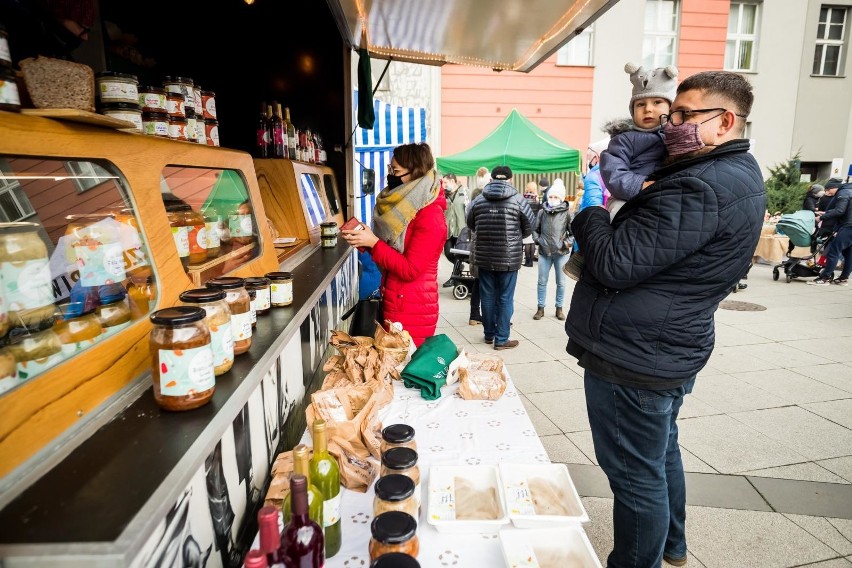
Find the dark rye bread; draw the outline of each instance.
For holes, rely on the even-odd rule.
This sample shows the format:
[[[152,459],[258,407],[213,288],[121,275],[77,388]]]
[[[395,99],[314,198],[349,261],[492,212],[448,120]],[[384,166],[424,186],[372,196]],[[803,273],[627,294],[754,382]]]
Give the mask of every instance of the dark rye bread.
[[[40,56],[22,60],[19,64],[29,96],[35,108],[44,109],[76,109],[95,112],[95,83],[93,70],[87,65],[59,59]]]

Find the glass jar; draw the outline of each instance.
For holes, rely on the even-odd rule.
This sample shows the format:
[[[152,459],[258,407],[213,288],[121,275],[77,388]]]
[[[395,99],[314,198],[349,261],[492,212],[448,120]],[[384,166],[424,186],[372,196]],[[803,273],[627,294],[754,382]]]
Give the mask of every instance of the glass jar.
[[[413,427],[407,424],[400,423],[386,426],[382,431],[382,440],[380,449],[382,453],[393,447],[407,447],[416,450],[415,431]]]
[[[124,252],[121,240],[121,225],[111,213],[99,214],[69,215],[65,217],[67,224],[65,234],[65,258],[74,262],[79,272],[79,280],[82,286],[87,287],[100,286],[122,281],[126,278]]]
[[[176,411],[190,410],[203,405],[211,399],[215,390],[215,379],[210,332],[204,322],[206,311],[199,307],[179,306],[155,311],[150,317],[153,324],[149,338],[149,344],[152,361],[152,375],[154,396],[158,405],[165,410]]]
[[[279,272],[277,271],[268,273],[264,276],[270,280],[270,299],[272,307],[283,307],[292,304],[293,300],[293,280],[291,272]]]
[[[188,261],[190,265],[204,263],[207,258],[207,239],[206,222],[203,216],[188,206],[184,212],[189,244],[189,254]]]
[[[369,568],[420,568],[420,563],[413,557],[407,554],[399,552],[393,552],[391,553],[383,554],[370,563]]]
[[[228,228],[231,241],[237,244],[244,245],[254,242],[254,234],[252,216],[252,212],[250,204],[246,201],[238,205],[228,213]]]
[[[250,298],[250,316],[251,325],[252,329],[256,328],[257,315],[256,310],[256,299],[257,293],[254,288],[246,287],[248,293]]]
[[[169,134],[169,130],[168,113],[164,111],[143,111],[142,118],[143,134],[161,137],[168,138]]]
[[[250,308],[250,297],[244,286],[244,279],[236,277],[218,277],[210,280],[206,283],[207,288],[221,289],[226,292],[226,299],[231,312],[231,320],[234,343],[234,354],[239,355],[248,351],[252,342],[252,332]]]
[[[146,315],[156,303],[157,291],[153,276],[147,276],[143,278],[133,276],[127,290],[131,311],[132,319],[136,320]]]
[[[217,119],[215,96],[215,92],[204,90],[200,92],[202,103],[202,111],[204,119]]]
[[[0,274],[7,313],[7,327],[31,327],[53,318],[54,310],[52,284],[47,249],[39,233],[40,226],[35,223],[18,222],[16,223],[0,223]]]
[[[45,321],[31,328],[13,328],[9,334],[9,343],[6,348],[16,359],[17,380],[21,381],[31,379],[63,361],[62,350],[62,345],[57,335],[52,328],[52,323]]]
[[[135,105],[139,105],[138,79],[136,75],[107,71],[96,73],[95,78],[97,87],[98,97],[98,101],[103,105],[109,103],[129,103]]]
[[[269,278],[265,277],[250,277],[245,279],[245,285],[247,289],[256,291],[255,311],[257,316],[261,316],[267,314],[271,307],[271,282]]]
[[[212,210],[203,213],[205,221],[207,248],[206,253],[208,259],[217,258],[221,251],[221,237],[223,229],[222,217]]]
[[[187,129],[188,123],[186,117],[176,116],[169,116],[168,123],[168,137],[173,140],[183,141],[187,141]]]
[[[389,511],[376,516],[371,523],[371,538],[369,542],[370,561],[375,561],[380,555],[396,552],[400,552],[416,558],[419,553],[419,540],[417,534],[417,523],[414,517],[401,511]]]
[[[139,98],[138,102],[143,112],[154,112],[167,113],[166,100],[166,91],[162,88],[154,86],[143,86],[138,88],[139,94]]]
[[[56,319],[53,328],[60,341],[63,358],[68,358],[94,345],[102,334],[102,326],[94,310],[84,311],[82,303],[65,303],[58,306],[59,314]]]
[[[220,147],[219,128],[219,124],[218,120],[212,119],[204,119],[205,131],[205,136],[208,146]]]
[[[180,294],[179,299],[185,305],[200,307],[204,309],[206,313],[205,322],[211,333],[211,341],[214,363],[214,374],[218,376],[232,369],[234,358],[234,342],[232,328],[230,308],[226,300],[226,293],[223,289],[211,288],[201,288],[186,291]]]
[[[187,102],[188,106],[195,107],[193,90],[194,86],[193,78],[176,76],[165,76],[163,79],[163,86],[168,96],[168,93],[174,93],[181,94]],[[190,101],[190,96],[192,97],[191,102]]]
[[[132,123],[134,126],[134,132],[143,133],[142,116],[142,111],[138,108],[138,104],[134,103],[125,103],[109,103],[101,105],[101,114],[120,120]]]
[[[192,108],[186,108],[186,137],[187,141],[192,142],[196,142],[197,136],[197,124],[195,112]]]
[[[380,475],[383,476],[391,474],[401,474],[410,477],[415,483],[415,497],[418,507],[421,502],[420,475],[418,464],[418,455],[416,451],[407,447],[394,447],[382,452],[381,457],[382,466]]]
[[[190,251],[189,242],[189,230],[186,224],[185,210],[190,206],[181,204],[169,204],[166,208],[174,242],[181,262],[185,270],[188,268]]]
[[[173,118],[180,118],[185,119],[185,98],[182,94],[174,92],[166,92],[166,103],[167,113],[170,120]]]
[[[331,221],[320,223],[321,244],[322,248],[333,248],[337,245],[339,229],[337,223]]]
[[[15,112],[19,112],[21,107],[20,94],[17,85],[16,77],[15,73],[11,67],[0,66],[0,110]]]
[[[121,284],[111,284],[103,286],[98,289],[98,295],[100,304],[96,309],[96,315],[101,324],[103,337],[104,338],[111,336],[128,327],[132,320],[132,315],[129,301],[127,297],[127,292]]]
[[[19,384],[17,377],[17,364],[14,356],[5,346],[0,349],[0,394],[13,388]]]
[[[373,506],[374,516],[389,511],[404,511],[416,519],[418,515],[418,504],[414,498],[415,486],[414,482],[409,476],[398,474],[390,474],[381,477],[373,484],[375,493]]]

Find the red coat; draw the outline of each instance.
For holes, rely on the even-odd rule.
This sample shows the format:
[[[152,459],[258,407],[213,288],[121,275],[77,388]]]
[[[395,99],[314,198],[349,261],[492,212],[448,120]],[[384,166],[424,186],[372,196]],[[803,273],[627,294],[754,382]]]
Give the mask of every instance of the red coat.
[[[384,318],[393,322],[400,322],[405,330],[409,332],[416,346],[420,346],[426,338],[434,335],[439,315],[438,276],[438,265],[447,237],[447,227],[445,219],[446,201],[442,191],[436,200],[419,211],[408,225],[404,240],[404,253],[400,253],[385,242],[379,241],[371,248],[371,256],[382,271],[382,290]]]

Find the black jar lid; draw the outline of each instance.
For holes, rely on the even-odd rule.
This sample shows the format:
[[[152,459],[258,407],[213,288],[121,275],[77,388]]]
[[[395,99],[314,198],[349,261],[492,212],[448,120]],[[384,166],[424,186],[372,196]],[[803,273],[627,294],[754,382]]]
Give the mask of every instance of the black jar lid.
[[[17,233],[37,231],[40,227],[40,225],[32,222],[11,222],[9,223],[0,223],[0,234],[5,233]]]
[[[95,74],[96,79],[99,78],[110,78],[132,80],[130,81],[138,82],[138,78],[136,75],[124,73],[108,71],[104,71]]]
[[[140,111],[139,103],[119,102],[112,102],[110,103],[101,103],[101,111],[115,110],[130,111]]]
[[[396,444],[400,444],[408,442],[414,439],[415,431],[413,427],[407,424],[400,423],[386,426],[382,431],[382,438],[389,443]]]
[[[245,282],[243,278],[235,277],[217,277],[207,281],[206,286],[212,288],[220,288],[226,290],[244,287]]]
[[[386,544],[400,544],[408,541],[416,535],[417,526],[417,522],[410,514],[399,511],[387,511],[376,516],[371,523],[371,529],[372,537],[376,540]]]
[[[186,116],[169,115],[168,120],[170,122],[181,122],[186,123]]]
[[[164,76],[163,83],[183,83],[187,84],[194,85],[194,82],[192,78],[177,76]]]
[[[201,92],[202,96],[215,97],[215,92],[207,90],[201,90]]]
[[[181,93],[171,91],[166,93],[167,98],[176,98],[182,101],[186,101],[186,97]]]
[[[385,501],[395,502],[402,501],[413,496],[415,489],[415,484],[413,480],[406,475],[398,474],[389,474],[379,478],[374,485],[375,495]]]
[[[322,227],[337,227],[337,223],[334,221],[327,221],[325,222],[320,223],[321,228]]]
[[[381,460],[383,465],[391,469],[400,470],[407,469],[413,467],[417,464],[418,456],[417,452],[411,448],[403,447],[394,447],[383,452]]]
[[[369,566],[369,568],[420,568],[420,564],[414,557],[402,552],[390,552],[377,557]]]
[[[282,279],[292,279],[292,272],[273,271],[275,272],[268,272],[265,276],[271,280]]]
[[[112,283],[110,284],[106,284],[98,287],[98,297],[101,305],[107,305],[122,301],[126,298],[127,294],[126,290],[121,283]]]
[[[264,276],[259,277],[248,277],[244,279],[246,287],[259,288],[269,287],[271,283],[270,279]]]
[[[139,86],[138,91],[142,94],[147,93],[151,93],[164,95],[167,93],[163,87],[153,86]]]
[[[206,316],[206,312],[202,307],[184,306],[179,306],[175,307],[165,308],[153,312],[150,316],[150,320],[155,324],[170,326],[174,326],[181,325],[203,320]]]
[[[203,303],[216,301],[225,299],[227,294],[222,288],[199,288],[185,291],[179,295],[179,299],[184,302],[191,303]]]
[[[143,111],[142,115],[143,119],[156,120],[166,121],[168,117],[167,112],[163,111]]]
[[[204,119],[204,123],[208,125],[218,125],[218,120],[216,119]]]

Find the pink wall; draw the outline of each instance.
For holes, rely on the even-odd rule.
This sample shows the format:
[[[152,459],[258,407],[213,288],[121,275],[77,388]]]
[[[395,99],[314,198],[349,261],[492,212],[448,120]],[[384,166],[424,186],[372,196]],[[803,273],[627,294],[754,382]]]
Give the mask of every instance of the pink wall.
[[[681,25],[679,38],[677,63],[680,81],[697,72],[708,70],[718,70],[723,68],[730,0],[683,0],[681,12]]]

